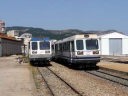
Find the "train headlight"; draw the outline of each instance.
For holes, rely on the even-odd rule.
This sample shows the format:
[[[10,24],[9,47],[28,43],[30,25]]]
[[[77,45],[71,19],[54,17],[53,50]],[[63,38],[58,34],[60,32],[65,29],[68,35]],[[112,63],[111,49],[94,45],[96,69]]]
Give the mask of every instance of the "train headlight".
[[[93,54],[99,54],[99,51],[93,51]]]
[[[37,54],[37,51],[32,51],[32,54]]]
[[[83,55],[83,51],[79,51],[78,50],[77,55]]]

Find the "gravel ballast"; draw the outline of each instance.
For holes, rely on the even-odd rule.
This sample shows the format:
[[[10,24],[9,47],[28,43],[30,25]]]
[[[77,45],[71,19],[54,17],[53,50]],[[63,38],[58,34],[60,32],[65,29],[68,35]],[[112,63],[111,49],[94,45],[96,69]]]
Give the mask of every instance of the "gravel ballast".
[[[84,96],[128,96],[128,88],[118,84],[114,83],[110,82],[112,81],[105,80],[95,76],[89,74],[83,71],[75,70],[70,69],[62,65],[58,64],[54,62],[51,62],[52,66],[50,68],[58,74],[64,79],[68,82],[74,87],[82,93],[83,93]]]

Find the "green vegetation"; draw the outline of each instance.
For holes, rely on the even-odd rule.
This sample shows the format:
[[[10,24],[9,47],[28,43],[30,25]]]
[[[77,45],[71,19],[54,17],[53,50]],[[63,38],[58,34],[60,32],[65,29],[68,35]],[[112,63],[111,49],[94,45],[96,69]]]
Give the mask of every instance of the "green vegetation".
[[[33,37],[43,38],[47,37],[51,39],[57,39],[55,40],[63,39],[63,38],[71,36],[76,34],[80,34],[93,33],[101,34],[106,33],[112,32],[116,31],[117,32],[116,30],[100,31],[92,31],[94,30],[90,31],[84,31],[76,29],[61,30],[46,30],[41,28],[27,27],[13,26],[15,27],[8,27],[7,26],[6,31],[13,30],[19,30],[20,35],[25,33],[29,33],[32,34]]]
[[[28,33],[32,34],[33,37],[44,38],[45,37],[49,37],[50,39],[54,39],[58,40],[66,37],[72,36],[72,35],[84,33],[83,31],[79,30],[74,30],[76,29],[72,30],[73,29],[67,30],[45,30],[41,28],[26,27],[22,27],[17,26],[13,27],[8,27],[7,26],[6,31],[13,30],[19,30],[20,35],[24,33]]]

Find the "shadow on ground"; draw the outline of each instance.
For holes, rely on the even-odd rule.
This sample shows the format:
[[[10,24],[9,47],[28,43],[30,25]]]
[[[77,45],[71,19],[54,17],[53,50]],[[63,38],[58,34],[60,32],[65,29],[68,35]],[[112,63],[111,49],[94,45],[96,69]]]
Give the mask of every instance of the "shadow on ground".
[[[91,70],[98,70],[100,68],[97,66],[92,66],[94,67],[88,66],[84,66],[87,64],[68,64],[67,62],[55,61],[53,61],[59,64],[74,70],[79,70],[77,71],[84,70],[88,70],[86,71]]]
[[[124,61],[116,60],[117,61],[110,60],[110,62],[120,63],[127,64],[128,64],[128,61]]]
[[[35,63],[30,63],[32,66],[37,67],[44,67],[53,66],[48,62],[49,63],[39,62],[33,62]]]

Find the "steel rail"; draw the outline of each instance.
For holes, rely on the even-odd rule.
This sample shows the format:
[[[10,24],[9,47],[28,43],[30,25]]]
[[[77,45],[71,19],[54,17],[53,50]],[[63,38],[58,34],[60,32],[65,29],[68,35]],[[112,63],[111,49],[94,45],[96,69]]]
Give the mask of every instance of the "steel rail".
[[[74,92],[80,96],[84,96],[74,88],[68,83],[58,75],[53,71],[49,68],[47,66],[47,70],[48,69],[57,77],[63,82],[71,88]]]
[[[96,70],[94,71],[85,71],[85,72],[96,76],[110,81],[116,83],[120,84],[124,86],[128,87],[128,79],[117,76],[111,74],[101,71]],[[122,81],[122,82],[121,83],[121,81]]]
[[[38,66],[37,69],[41,76],[45,82],[46,85],[50,92],[52,96],[55,96],[54,93],[49,86],[46,80],[42,74]]]

